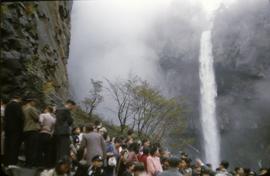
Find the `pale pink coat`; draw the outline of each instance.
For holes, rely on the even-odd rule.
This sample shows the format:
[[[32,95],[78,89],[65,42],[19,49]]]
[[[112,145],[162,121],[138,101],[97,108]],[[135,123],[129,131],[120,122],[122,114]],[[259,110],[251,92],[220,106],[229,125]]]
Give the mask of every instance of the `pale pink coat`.
[[[161,158],[157,157],[148,156],[147,159],[147,171],[150,176],[154,176],[156,172],[162,172],[163,170],[161,164],[160,159]]]

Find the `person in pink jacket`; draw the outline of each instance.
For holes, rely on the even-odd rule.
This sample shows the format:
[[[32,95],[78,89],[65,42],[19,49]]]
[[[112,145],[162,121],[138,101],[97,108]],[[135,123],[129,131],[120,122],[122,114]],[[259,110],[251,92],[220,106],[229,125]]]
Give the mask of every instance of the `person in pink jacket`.
[[[151,148],[150,146],[150,156],[147,157],[147,171],[150,176],[156,176],[163,171],[159,156],[159,152],[157,147],[156,146],[152,146]]]

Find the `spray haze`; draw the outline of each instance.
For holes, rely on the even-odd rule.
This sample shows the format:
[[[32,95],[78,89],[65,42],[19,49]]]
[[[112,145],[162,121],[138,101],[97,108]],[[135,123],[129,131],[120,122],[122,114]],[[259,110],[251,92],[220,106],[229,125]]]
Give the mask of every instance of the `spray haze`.
[[[174,0],[145,1],[139,0],[140,1],[127,0],[129,1],[118,0],[102,1],[74,1],[72,13],[72,21],[70,53],[69,69],[71,83],[74,88],[75,96],[80,100],[86,96],[88,89],[90,78],[101,79],[105,77],[110,79],[118,77],[125,78],[131,73],[140,76],[144,79],[148,80],[153,83],[162,77],[158,62],[159,58],[158,53],[151,45],[147,44],[146,40],[155,32],[153,26],[159,18],[163,18],[175,16],[187,20],[192,18],[192,14],[196,14],[197,8],[191,8],[201,6],[201,1],[195,0],[186,1],[180,0]],[[203,1],[202,5],[207,11],[211,11],[218,5],[214,0]],[[179,45],[183,45],[179,39]],[[198,20],[193,22],[198,24]]]
[[[151,48],[150,48],[144,43],[144,39],[148,32],[148,28],[156,13],[160,11],[161,3],[157,7],[150,4],[144,7],[147,3],[140,4],[134,1],[93,1],[87,2],[75,1],[74,3],[72,15],[72,33],[69,69],[71,77],[72,85],[76,87],[75,94],[79,100],[86,96],[88,89],[88,85],[90,78],[101,79],[105,77],[109,79],[123,78],[127,78],[129,74],[139,75],[145,79],[153,81],[159,72],[156,62],[157,62],[157,57]]]
[[[200,41],[202,32],[210,28],[209,19],[214,19],[212,35],[214,63],[217,83],[217,105],[218,129],[221,133],[221,159],[229,159],[238,156],[242,162],[248,165],[250,160],[244,161],[248,156],[252,157],[263,156],[265,152],[249,155],[256,148],[240,136],[245,133],[247,128],[251,126],[254,130],[256,126],[265,125],[259,119],[267,120],[269,112],[269,94],[264,93],[269,90],[269,23],[269,1],[265,0],[138,0],[92,0],[90,1],[74,1],[72,11],[71,42],[68,69],[70,82],[76,99],[80,101],[87,96],[90,86],[90,79],[102,80],[106,78],[112,81],[119,79],[123,80],[128,78],[132,75],[137,75],[159,89],[166,97],[181,97],[184,101],[185,115],[188,120],[188,135],[197,137],[194,145],[202,152],[202,126],[200,120],[200,86],[199,67]],[[110,119],[114,114],[106,109],[114,105],[109,95],[105,95],[105,102],[98,108],[98,113]],[[256,130],[253,134],[262,134],[261,141],[267,139],[268,131],[264,127],[264,131]],[[243,151],[232,152],[232,147],[241,146],[240,141],[244,143]],[[263,151],[268,150],[265,142],[261,147]],[[236,158],[234,163],[240,162]]]

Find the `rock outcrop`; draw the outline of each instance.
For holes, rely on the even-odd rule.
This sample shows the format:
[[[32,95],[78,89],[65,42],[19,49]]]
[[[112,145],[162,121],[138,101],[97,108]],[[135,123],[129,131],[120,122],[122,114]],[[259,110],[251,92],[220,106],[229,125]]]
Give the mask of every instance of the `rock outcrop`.
[[[270,108],[269,110],[270,98],[269,94],[270,86],[270,2],[266,0],[239,0],[229,8],[221,7],[217,13],[213,29],[213,51],[215,62],[215,66],[218,91],[217,105],[220,128],[222,135],[222,157],[232,161],[233,158],[233,164],[237,165],[241,164],[246,166],[255,167],[261,159],[263,165],[270,164],[269,155],[270,157],[270,142],[269,144],[270,135],[269,131],[270,127]]]
[[[19,94],[25,96],[30,96],[37,97],[42,103],[59,103],[63,100],[69,97],[69,88],[66,66],[69,52],[70,32],[70,15],[72,4],[70,1],[37,1],[33,2],[9,2],[1,3],[1,70],[0,74],[1,78],[1,98],[7,98],[13,94]]]

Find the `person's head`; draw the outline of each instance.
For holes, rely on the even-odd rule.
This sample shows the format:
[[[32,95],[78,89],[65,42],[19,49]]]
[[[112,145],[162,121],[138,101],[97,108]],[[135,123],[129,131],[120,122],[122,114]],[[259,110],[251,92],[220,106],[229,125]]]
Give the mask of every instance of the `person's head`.
[[[169,160],[169,164],[170,168],[177,168],[179,164],[180,160],[179,159],[175,157],[170,157],[172,158],[169,158],[168,162]]]
[[[55,169],[55,170],[57,174],[62,175],[66,174],[70,172],[70,169],[71,163],[68,157],[63,157],[63,159],[60,159],[57,163]]]
[[[133,172],[135,164],[133,163],[135,162],[127,162],[126,166],[126,170],[131,173]]]
[[[136,163],[133,170],[134,174],[134,176],[140,176],[145,175],[145,171],[146,173],[144,165],[141,163]]]
[[[165,157],[161,157],[161,159],[160,157],[161,163],[163,170],[168,170],[170,166],[169,161],[169,159]]]
[[[165,150],[162,148],[157,146],[159,149],[159,153],[161,157],[166,157],[164,156]]]
[[[129,129],[127,133],[129,137],[130,136],[133,135],[134,131],[131,129]]]
[[[249,176],[256,176],[256,173],[254,171],[250,171],[248,175]]]
[[[86,126],[84,125],[81,126],[81,131],[82,133],[86,133]]]
[[[133,138],[131,136],[129,139],[128,137],[125,141],[125,142],[127,145],[128,146],[132,144],[133,142]]]
[[[224,169],[228,169],[229,167],[229,162],[225,160],[221,161],[220,165],[220,169],[223,170]]]
[[[193,171],[195,176],[196,175],[201,175],[201,167],[199,166],[194,166]]]
[[[201,176],[211,176],[211,174],[209,170],[205,169],[203,170],[201,170]]]
[[[97,130],[101,135],[102,135],[106,133],[107,133],[107,132],[106,128],[101,126],[102,127]]]
[[[237,172],[239,171],[240,167],[235,167],[234,170],[234,172],[238,173]]]
[[[94,123],[95,127],[101,126],[101,122],[98,120],[97,119]]]
[[[25,102],[27,106],[28,105],[34,107],[36,106],[37,101],[33,98],[26,98]]]
[[[122,150],[127,150],[128,147],[126,143],[122,143],[121,146]]]
[[[74,133],[72,134],[79,135],[81,132],[81,128],[79,127],[75,127],[76,128],[73,128],[72,132]]]
[[[186,169],[188,166],[188,158],[181,158],[179,164],[179,168],[182,169]]]
[[[76,103],[72,100],[67,100],[65,103],[65,107],[70,110],[75,110],[76,108]]]
[[[100,131],[102,127],[102,123],[98,120],[97,119],[94,123],[94,129],[95,131],[100,133]]]
[[[184,153],[186,152],[181,152],[180,156],[181,154],[180,158],[181,156],[181,160],[182,159],[188,158],[188,154]]]
[[[159,156],[159,150],[157,146],[154,145],[150,147],[150,155],[154,157]]]
[[[106,142],[111,142],[111,139],[107,132],[106,132],[102,134],[103,137]]]
[[[244,168],[244,175],[248,176],[251,170],[249,169],[251,168]]]
[[[14,100],[18,102],[21,102],[22,99],[21,96],[17,95],[13,95],[12,98],[12,100]]]
[[[91,124],[89,124],[85,126],[85,132],[87,133],[95,131],[94,130],[94,126]]]
[[[139,152],[139,144],[135,142],[133,143],[128,146],[128,150],[131,151],[135,152],[137,155]]]
[[[235,173],[241,175],[243,175],[245,173],[244,168],[240,167],[236,167],[235,169]]]
[[[170,158],[171,157],[171,153],[167,150],[159,150],[160,156],[163,157]]]
[[[50,106],[46,106],[44,110],[44,113],[53,113],[53,108]]]
[[[145,155],[149,155],[150,153],[150,148],[148,147],[144,147],[143,150],[143,154]]]
[[[102,156],[98,155],[95,155],[92,159],[92,166],[97,168],[101,168],[103,165],[103,160]]]
[[[116,137],[114,141],[114,144],[116,148],[120,147],[122,145],[122,141],[120,137]]]
[[[146,139],[142,140],[142,143],[143,147],[149,147],[150,145],[150,140],[149,139]]]

